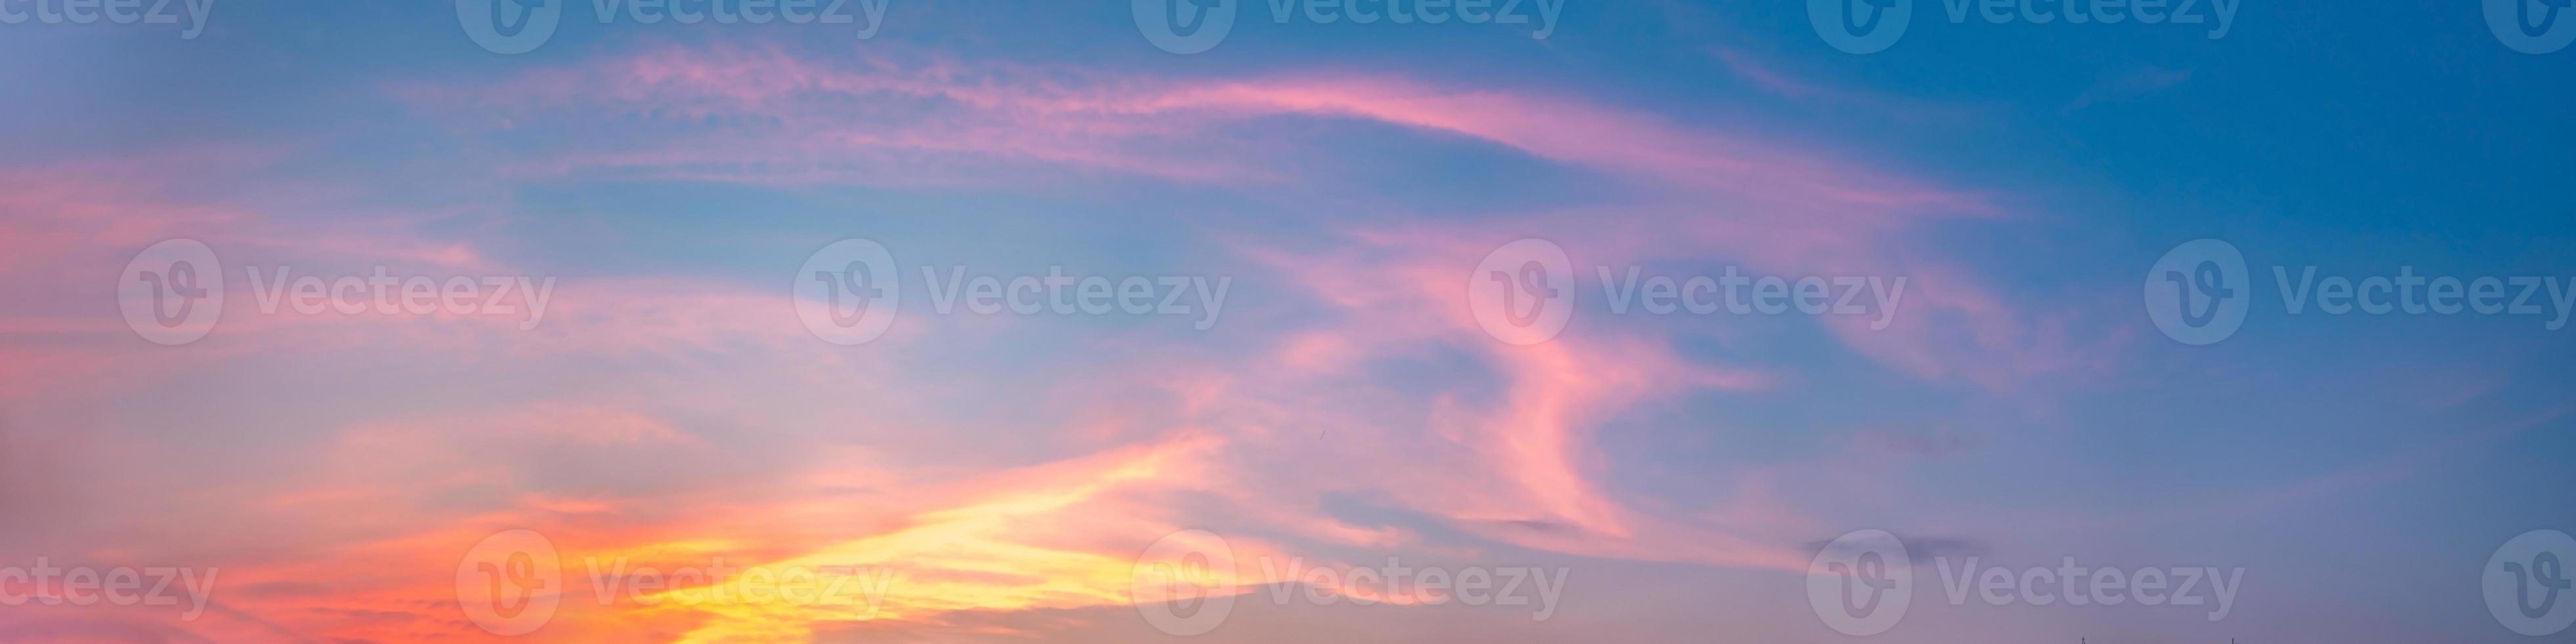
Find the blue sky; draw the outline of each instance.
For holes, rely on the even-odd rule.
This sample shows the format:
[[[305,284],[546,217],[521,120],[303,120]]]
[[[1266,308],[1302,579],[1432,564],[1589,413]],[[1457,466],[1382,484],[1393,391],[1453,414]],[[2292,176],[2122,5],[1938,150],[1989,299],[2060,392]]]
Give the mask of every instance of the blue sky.
[[[2516,52],[2471,1],[2306,7],[2246,0],[2226,25],[1952,22],[1941,0],[1921,0],[1892,47],[1856,55],[1822,38],[1806,3],[1564,2],[1549,24],[1314,24],[1245,0],[1223,41],[1195,54],[1159,49],[1127,2],[890,3],[882,25],[603,23],[588,2],[566,3],[560,29],[524,54],[480,47],[452,2],[300,3],[221,0],[192,39],[177,24],[1,24],[0,173],[0,515],[0,601],[27,594],[6,572],[36,562],[223,570],[203,617],[139,605],[11,603],[0,634],[26,641],[586,640],[757,641],[1569,641],[2522,642],[2481,584],[2520,534],[2571,527],[2570,329],[2547,327],[2576,287],[2568,226],[2570,52]],[[890,575],[864,607],[710,601],[682,608],[603,598],[633,588],[577,564],[611,559],[661,565],[856,566]],[[2004,568],[2242,569],[2228,608],[1953,600],[1942,573],[1969,558]],[[2543,278],[2533,314],[2292,313],[2273,271],[2288,275]],[[1627,270],[1680,281],[1728,272],[1853,284],[1867,314],[1653,313],[1615,306]],[[1911,608],[1882,628],[1842,619],[1808,592],[1848,533],[1893,533],[1911,554]],[[2198,346],[2151,318],[2159,272],[2200,238],[2241,253],[2239,328]],[[414,311],[262,299],[278,269],[324,281],[373,272],[549,289]],[[949,277],[1030,278],[1147,283],[1156,313],[937,309]],[[1209,545],[1218,536],[1232,618],[1187,637],[1155,618],[1142,576],[1161,544]],[[518,529],[544,536],[569,601],[534,620],[494,617],[460,576]],[[810,273],[870,259],[833,253],[845,238],[877,242],[902,298],[891,324],[854,342],[818,325]],[[1349,575],[1390,558],[1438,569],[1566,571],[1562,598],[1474,607],[1422,586],[1373,591]],[[169,240],[202,243],[226,291],[204,327],[152,327],[132,278],[179,279]],[[1537,337],[1513,317],[1525,264],[1569,314]],[[1332,581],[1280,577],[1284,561],[1326,568]]]

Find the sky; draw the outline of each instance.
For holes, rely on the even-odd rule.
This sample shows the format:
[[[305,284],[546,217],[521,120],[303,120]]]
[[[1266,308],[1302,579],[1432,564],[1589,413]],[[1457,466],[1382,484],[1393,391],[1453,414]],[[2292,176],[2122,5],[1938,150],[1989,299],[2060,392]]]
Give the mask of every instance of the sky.
[[[27,642],[1996,642],[2567,642],[2576,608],[2560,558],[2575,559],[2576,217],[2570,217],[2576,24],[2540,0],[2363,3],[1563,0],[579,1],[0,0],[0,330],[0,640]]]

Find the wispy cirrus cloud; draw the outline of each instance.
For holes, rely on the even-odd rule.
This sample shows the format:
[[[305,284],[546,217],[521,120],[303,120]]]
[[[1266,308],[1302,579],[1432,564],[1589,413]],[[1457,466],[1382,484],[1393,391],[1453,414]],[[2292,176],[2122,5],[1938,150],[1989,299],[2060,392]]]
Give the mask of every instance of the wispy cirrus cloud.
[[[1891,330],[1823,323],[1838,345],[1911,377],[2007,390],[2031,378],[2088,367],[2063,328],[2029,324],[2029,314],[1916,240],[1944,222],[2007,218],[1996,198],[1782,143],[1562,96],[1447,87],[1389,75],[1317,72],[1238,79],[1168,77],[891,54],[838,63],[767,48],[660,48],[531,71],[493,82],[393,84],[391,94],[464,136],[468,153],[498,160],[501,185],[656,179],[776,188],[862,184],[950,190],[1057,185],[1105,176],[1225,189],[1301,184],[1333,153],[1263,127],[1279,121],[1386,128],[1596,174],[1619,183],[1619,202],[1492,214],[1478,222],[1407,221],[1400,206],[1344,195],[1389,219],[1319,217],[1311,239],[1278,239],[1210,223],[1185,241],[1222,246],[1273,291],[1273,313],[1244,313],[1222,342],[1177,347],[1109,334],[1080,379],[1000,378],[955,364],[998,337],[1064,343],[1060,328],[939,318],[905,324],[860,352],[831,350],[799,327],[784,290],[765,282],[666,274],[590,275],[565,282],[539,328],[431,315],[232,316],[204,346],[150,353],[82,350],[60,360],[101,365],[100,379],[190,377],[244,366],[319,384],[313,392],[236,393],[242,406],[311,405],[292,429],[236,444],[187,475],[260,470],[266,482],[207,486],[198,513],[263,517],[269,527],[199,535],[196,556],[225,564],[250,591],[226,604],[279,632],[364,638],[469,637],[444,569],[481,536],[516,527],[548,533],[566,553],[675,564],[724,556],[752,565],[881,566],[897,580],[876,610],[709,603],[690,609],[581,606],[554,634],[652,633],[675,640],[806,639],[853,619],[889,620],[910,633],[992,634],[995,615],[1070,614],[1128,603],[1135,548],[1179,529],[1223,528],[1247,556],[1376,552],[1470,556],[1490,548],[1767,571],[1802,570],[1801,544],[1827,524],[1780,496],[1787,479],[1759,466],[1732,473],[1718,503],[1674,509],[1610,482],[1603,429],[1707,393],[1759,394],[1796,384],[1798,366],[1687,357],[1675,348],[1686,335],[1736,330],[1602,325],[1529,348],[1498,344],[1478,331],[1461,287],[1480,256],[1513,236],[1547,236],[1599,266],[1716,258],[1782,273],[1912,275],[1919,303]],[[356,226],[289,222],[238,204],[173,206],[174,223],[87,240],[77,210],[105,203],[98,192],[28,201],[57,245],[108,258],[159,235],[197,234],[279,265],[399,264],[501,274],[540,272],[511,262],[494,227],[392,216]],[[960,421],[959,389],[1022,392],[1041,421]],[[50,313],[25,324],[98,327],[122,340],[111,316]],[[1391,373],[1457,367],[1459,377],[1385,388]],[[72,543],[111,526],[55,525],[45,543]],[[119,549],[179,551],[170,541],[129,536]],[[363,356],[367,364],[410,365],[383,375],[334,368]],[[112,423],[102,435],[142,436],[149,428]],[[214,421],[204,432],[250,432],[240,421]],[[977,444],[991,435],[1021,438],[1008,450]]]

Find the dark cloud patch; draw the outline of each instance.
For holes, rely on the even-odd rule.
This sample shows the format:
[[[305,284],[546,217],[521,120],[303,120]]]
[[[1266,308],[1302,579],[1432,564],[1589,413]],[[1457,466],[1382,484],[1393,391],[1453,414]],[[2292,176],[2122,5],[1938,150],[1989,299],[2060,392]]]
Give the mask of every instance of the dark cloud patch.
[[[1553,535],[1573,534],[1579,532],[1578,528],[1564,523],[1540,520],[1508,520],[1490,522],[1491,524],[1528,532]]]
[[[1908,556],[1919,565],[1931,561],[1937,557],[1953,557],[1982,556],[1987,550],[1987,546],[1981,541],[1966,538],[1935,536],[1911,536],[1899,534],[1898,538],[1905,546]],[[1810,553],[1820,553],[1833,544],[1833,539],[1819,539],[1805,543],[1804,550]]]

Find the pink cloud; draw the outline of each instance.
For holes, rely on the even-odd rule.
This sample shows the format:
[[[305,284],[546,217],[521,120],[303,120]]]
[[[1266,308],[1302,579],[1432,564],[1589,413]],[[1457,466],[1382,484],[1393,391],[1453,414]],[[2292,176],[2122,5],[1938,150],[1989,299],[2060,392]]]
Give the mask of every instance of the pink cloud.
[[[1625,497],[1607,481],[1600,431],[1700,392],[1764,392],[1797,374],[1683,358],[1666,332],[1594,328],[1522,348],[1484,338],[1464,300],[1463,278],[1484,252],[1517,235],[1550,237],[1588,266],[1720,258],[1779,273],[1909,275],[1912,310],[1890,330],[1827,321],[1835,340],[1902,373],[1999,389],[2087,364],[2066,322],[2031,313],[1924,249],[1922,233],[1946,221],[2003,216],[1988,197],[1747,135],[1582,101],[1339,73],[1206,81],[885,57],[836,66],[767,50],[667,49],[529,73],[493,84],[397,87],[396,93],[473,135],[621,119],[503,164],[508,169],[807,186],[854,180],[974,187],[1107,175],[1227,186],[1298,181],[1298,167],[1266,162],[1266,151],[1311,152],[1291,141],[1226,139],[1237,125],[1278,117],[1353,120],[1475,141],[1617,178],[1636,191],[1624,206],[1491,214],[1484,223],[1330,224],[1337,250],[1318,252],[1252,238],[1226,242],[1325,311],[1246,330],[1251,350],[1139,349],[1072,381],[1031,384],[1061,416],[1005,428],[939,425],[943,411],[917,402],[947,385],[1005,386],[922,359],[965,339],[1019,330],[967,319],[905,325],[861,351],[835,350],[802,329],[782,288],[686,278],[602,277],[566,283],[535,330],[508,319],[447,315],[246,312],[256,297],[241,292],[216,336],[184,350],[138,346],[102,311],[33,310],[5,317],[13,385],[68,371],[89,379],[44,396],[87,400],[260,356],[307,377],[353,360],[418,365],[423,412],[314,407],[321,430],[284,456],[244,452],[233,465],[284,468],[194,492],[192,514],[261,518],[260,526],[201,530],[185,546],[138,537],[120,547],[216,553],[254,587],[240,614],[297,632],[386,638],[474,636],[454,610],[444,568],[481,534],[537,525],[580,552],[735,553],[769,562],[845,560],[901,567],[917,587],[893,598],[896,620],[940,626],[954,614],[1119,606],[1136,545],[1179,529],[1228,524],[1247,552],[1293,554],[1305,549],[1470,552],[1484,543],[1429,543],[1419,530],[1333,516],[1333,499],[1362,497],[1492,542],[1582,556],[1798,570],[1817,521],[1775,496],[1784,478],[1760,469],[1736,473],[1723,503],[1674,511]],[[108,184],[30,184],[11,191],[11,244],[49,267],[80,257],[111,270],[138,245],[180,233],[313,268],[392,263],[449,273],[529,274],[486,251],[480,236],[423,236],[420,219],[296,226],[231,205],[121,202]],[[644,627],[678,636],[795,636],[848,614],[720,608],[653,614]],[[1380,364],[1463,354],[1490,377],[1393,394],[1363,383]],[[910,451],[947,430],[1032,437],[1034,456],[938,459]],[[606,633],[630,616],[607,610],[571,618],[567,633]],[[556,366],[585,388],[560,389],[523,365]],[[105,524],[64,523],[56,539],[112,533]],[[413,403],[402,390],[347,405]],[[209,421],[203,431],[244,431],[240,422]],[[33,335],[79,336],[75,350]],[[525,395],[506,401],[469,384]]]

